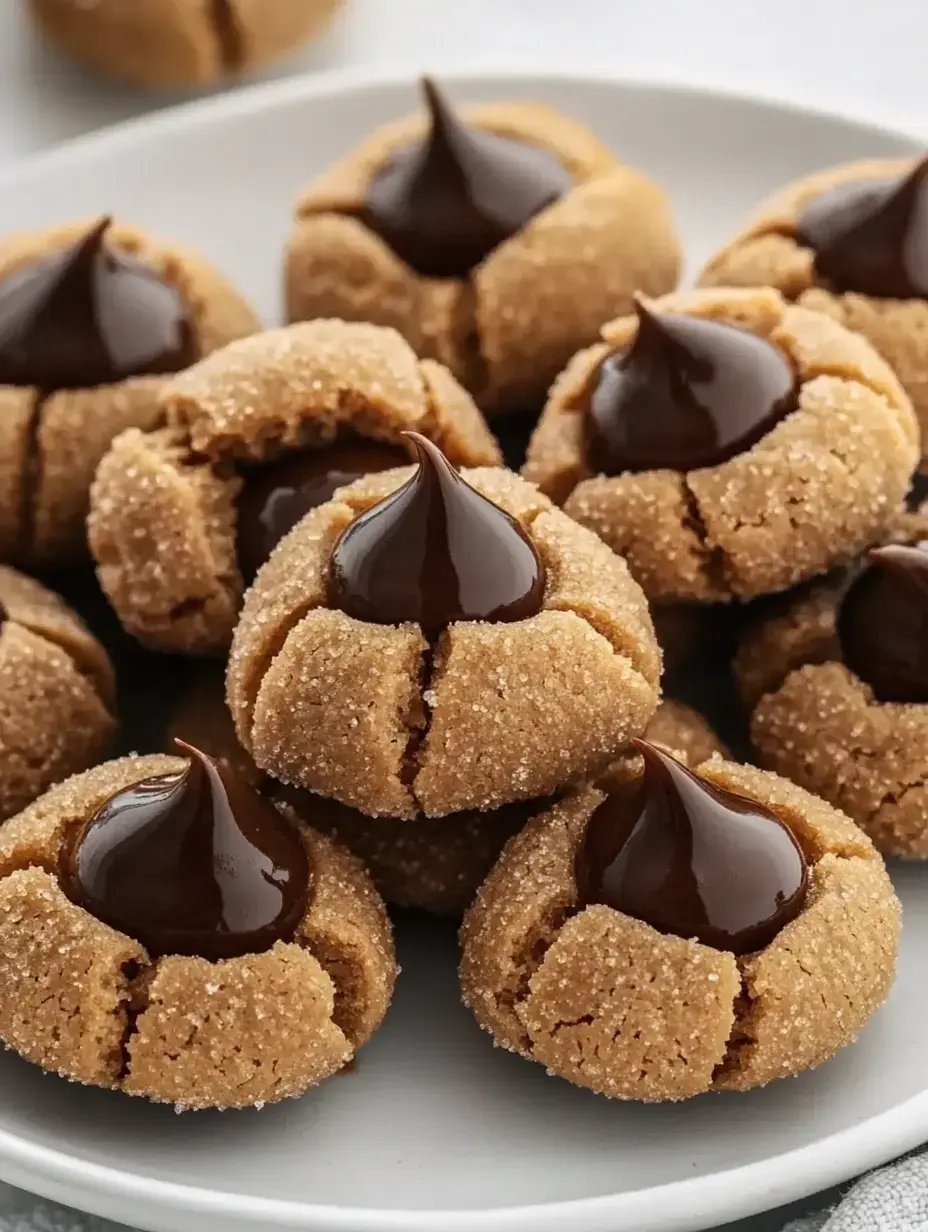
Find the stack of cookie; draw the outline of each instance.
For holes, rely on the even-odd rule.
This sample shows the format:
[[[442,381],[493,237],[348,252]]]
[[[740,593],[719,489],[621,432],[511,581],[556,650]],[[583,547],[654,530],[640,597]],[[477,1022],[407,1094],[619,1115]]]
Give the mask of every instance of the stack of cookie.
[[[878,851],[844,808],[886,849],[919,853],[921,673],[910,670],[925,586],[922,515],[901,512],[920,453],[910,394],[870,342],[806,296],[792,266],[778,284],[675,293],[681,256],[665,194],[577,123],[536,104],[493,104],[456,113],[432,81],[424,83],[427,114],[381,129],[301,194],[286,257],[287,327],[261,332],[246,305],[203,261],[107,221],[0,244],[0,400],[7,409],[9,496],[0,502],[0,552],[14,565],[80,564],[86,535],[103,592],[134,643],[191,662],[181,687],[159,686],[170,715],[141,754],[101,764],[116,731],[113,667],[105,649],[58,597],[27,576],[0,567],[0,669],[9,683],[0,721],[0,1039],[34,1062],[72,1079],[186,1107],[254,1105],[299,1094],[344,1066],[385,1017],[397,972],[386,903],[463,918],[462,996],[496,1042],[597,1093],[635,1100],[684,1099],[712,1089],[748,1089],[820,1064],[850,1040],[884,1000],[894,976],[900,909]],[[661,700],[662,658],[715,664],[707,707],[730,670],[720,642],[743,600],[764,604],[735,661],[762,761],[788,777],[734,762],[704,718],[679,700]],[[731,247],[730,268],[758,269],[742,252],[786,234],[781,221]],[[889,775],[890,723],[912,737]],[[832,296],[840,260],[831,257],[822,284]]]

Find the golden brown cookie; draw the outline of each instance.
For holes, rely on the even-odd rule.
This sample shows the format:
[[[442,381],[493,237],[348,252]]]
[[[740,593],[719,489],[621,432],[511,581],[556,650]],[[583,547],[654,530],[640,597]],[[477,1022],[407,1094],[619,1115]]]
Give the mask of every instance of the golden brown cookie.
[[[146,87],[177,87],[201,84],[227,74],[240,72],[282,55],[322,35],[340,5],[340,0],[194,0],[93,0],[30,0],[30,9],[42,33],[61,50],[103,73]]]
[[[382,903],[357,859],[307,827],[298,831],[257,796],[279,829],[269,842],[255,820],[237,831],[225,875],[234,879],[221,932],[209,916],[210,893],[185,899],[199,883],[201,804],[228,786],[236,824],[242,821],[242,788],[192,760],[150,755],[105,763],[54,788],[0,831],[0,1040],[29,1060],[69,1079],[187,1108],[258,1106],[302,1093],[344,1066],[382,1021],[392,994],[396,970],[390,929]],[[182,820],[189,838],[182,870],[142,834],[144,867],[112,839],[112,822],[127,794],[138,805],[138,784],[146,786],[143,825],[151,822],[156,807],[161,828],[177,823],[167,807],[191,789],[191,766],[209,779],[197,781],[193,824],[188,809]],[[277,886],[288,911],[286,923],[264,917],[269,886]],[[258,912],[237,914],[251,876],[263,879]],[[94,875],[103,851],[120,871],[115,890]],[[282,881],[283,850],[301,862],[301,880]],[[147,944],[101,917],[124,919],[128,912]],[[206,851],[221,850],[229,831],[218,830]],[[250,863],[252,850],[270,853],[261,863]],[[147,892],[146,870],[157,892]]]
[[[394,330],[364,324],[321,320],[252,336],[222,350],[167,384],[160,401],[168,425],[153,432],[129,431],[118,438],[99,467],[92,494],[88,531],[101,585],[127,630],[152,648],[195,653],[221,652],[229,643],[244,589],[279,538],[310,508],[365,471],[404,464],[409,455],[401,433],[414,428],[439,444],[457,465],[493,465],[502,461],[497,444],[473,402],[443,367],[431,361],[420,361]]]
[[[906,289],[887,283],[885,293],[864,293],[866,287],[838,284],[828,272],[832,263],[827,261],[823,270],[801,226],[809,216],[806,211],[812,204],[825,202],[830,193],[897,182],[901,188],[906,177],[920,166],[915,159],[882,159],[853,162],[817,173],[784,187],[760,206],[751,222],[709,260],[699,279],[703,286],[772,286],[787,298],[824,314],[866,337],[874,348],[888,361],[912,400],[925,437],[928,426],[928,298],[923,294],[893,294]],[[878,253],[894,251],[868,225],[869,232],[861,231],[861,263],[868,267],[865,282],[876,277]],[[898,209],[884,216],[897,222],[906,215]],[[875,194],[870,205],[875,212],[879,202]],[[854,283],[854,268],[844,271]],[[899,235],[895,246],[903,245]]]
[[[645,728],[657,704],[660,658],[644,597],[622,560],[519,477],[500,469],[464,469],[458,477],[425,438],[419,438],[420,466],[360,480],[311,513],[282,542],[248,593],[233,640],[226,694],[240,739],[260,767],[279,779],[332,798],[371,815],[411,818],[486,809],[551,793],[567,781],[602,771],[631,737]]]
[[[640,468],[599,475],[587,444],[591,421],[590,401],[605,362],[631,354],[643,336],[634,316],[604,325],[602,342],[575,356],[555,383],[529,449],[522,473],[625,558],[652,603],[723,602],[779,591],[853,556],[885,531],[905,495],[918,457],[917,427],[908,398],[885,362],[860,338],[821,314],[790,305],[776,291],[720,289],[670,295],[638,310],[665,353],[676,345],[668,331],[706,330],[745,342],[746,333],[767,343],[762,354],[741,357],[740,385],[747,387],[761,357],[795,376],[781,416],[761,424],[744,449],[718,463],[688,470]],[[648,354],[649,371],[664,379],[670,369],[660,355]],[[727,395],[725,381],[718,377],[715,396]],[[702,421],[692,420],[689,427],[703,433]],[[736,398],[725,408],[735,414]]]
[[[0,238],[0,316],[4,334],[0,346],[0,559],[31,568],[75,565],[85,559],[88,494],[96,467],[115,436],[129,428],[150,428],[160,419],[158,397],[168,374],[259,327],[253,312],[221,274],[198,254],[179,245],[154,238],[126,224],[100,220]],[[90,307],[99,298],[100,314]]]
[[[99,761],[107,752],[116,733],[114,676],[106,651],[59,596],[32,579],[8,567],[0,566],[0,823],[19,811],[53,784]]]
[[[845,571],[804,590],[752,625],[736,657],[735,670],[747,705],[752,706],[751,737],[762,762],[846,811],[868,834],[881,852],[912,858],[928,859],[928,695],[919,668],[922,637],[921,595],[903,563],[897,580],[879,560],[894,548],[877,550],[874,564]],[[902,517],[891,542],[897,545],[922,543],[928,535],[928,519],[923,511]],[[886,577],[874,597],[874,585]]]
[[[747,827],[730,856],[717,849],[718,867],[699,870],[717,878],[713,903],[703,886],[698,901],[716,909],[726,896],[718,881],[739,888],[713,922],[721,938],[708,943],[669,931],[687,896],[650,903],[668,922],[660,929],[581,891],[594,826],[618,797],[582,789],[535,819],[507,846],[463,924],[461,980],[465,1001],[497,1044],[546,1066],[549,1072],[610,1097],[648,1101],[685,1099],[709,1090],[746,1090],[818,1065],[851,1041],[886,996],[894,976],[900,908],[883,865],[868,839],[839,811],[773,774],[715,759],[699,767],[695,790],[718,789],[777,831],[775,849],[752,844],[756,819],[730,817],[725,824]],[[746,884],[769,897],[775,917],[753,952],[741,946],[753,933],[734,930]],[[783,912],[783,899],[772,900],[788,857],[795,865],[797,844],[805,865],[804,881]],[[620,902],[648,880],[612,884]],[[734,881],[724,871],[732,858],[740,869]],[[724,941],[726,917],[735,940]]]
[[[622,165],[585,126],[539,103],[503,102],[463,108],[459,119],[429,82],[432,124],[419,114],[385,126],[315,180],[300,195],[286,259],[287,308],[291,321],[333,315],[394,326],[418,353],[445,363],[488,413],[540,406],[551,380],[573,352],[593,341],[601,322],[629,309],[634,291],[661,294],[675,287],[680,269],[680,250],[666,194],[644,174]],[[393,237],[396,229],[380,226],[374,187],[405,161],[410,151],[430,139],[427,170],[414,172],[419,194],[412,211],[448,233],[431,235],[431,246],[444,253],[467,247],[457,264],[424,259]],[[515,202],[507,228],[483,214],[480,200],[457,198],[454,187],[471,186],[479,198],[483,182],[498,214]],[[466,147],[467,175],[455,168],[453,153]],[[394,183],[388,189],[393,206],[398,199]]]

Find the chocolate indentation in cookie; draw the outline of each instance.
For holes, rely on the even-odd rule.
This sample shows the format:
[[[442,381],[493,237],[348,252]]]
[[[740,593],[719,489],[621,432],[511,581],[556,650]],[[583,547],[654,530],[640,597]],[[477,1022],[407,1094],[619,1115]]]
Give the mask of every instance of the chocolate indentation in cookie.
[[[310,510],[328,501],[337,489],[369,473],[380,472],[409,463],[409,457],[402,448],[372,441],[358,441],[341,443],[305,451],[257,469],[248,475],[238,501],[237,543],[240,566],[246,579],[251,580],[279,542]]]
[[[797,242],[814,251],[816,276],[841,293],[848,291],[886,298],[928,298],[928,157],[904,177],[859,180],[836,186],[812,200],[801,213],[796,225]]]
[[[637,739],[634,743],[644,758],[644,775],[625,789],[611,793],[593,814],[577,860],[578,886],[586,903],[603,903],[661,931],[739,955],[760,950],[801,911],[806,896],[807,863],[791,832],[776,815],[760,803],[718,787],[695,774],[659,747]]]
[[[152,956],[195,955],[214,961],[268,950],[278,941],[292,939],[306,911],[310,890],[310,870],[306,850],[295,828],[228,763],[218,763],[191,746],[176,741],[190,759],[183,772],[146,779],[114,795],[64,849],[61,874],[62,888],[74,902],[108,925],[142,943]]]
[[[421,83],[430,115],[430,131],[424,139],[399,149],[370,183],[362,215],[368,226],[382,237],[400,258],[422,275],[437,278],[463,277],[500,244],[520,230],[531,218],[570,190],[573,180],[559,160],[541,148],[469,126],[457,116],[434,82],[427,78]]]
[[[720,463],[750,448],[797,405],[796,378],[785,356],[769,342],[748,331],[726,323],[691,316],[651,313],[641,301],[637,302],[638,330],[630,344],[606,355],[593,372],[581,397],[580,408],[585,415],[586,455],[589,470],[607,475],[665,469],[683,472]]]
[[[875,549],[869,553],[869,564],[848,590],[838,612],[837,629],[844,662],[858,677],[870,686],[879,700],[889,702],[928,703],[928,544],[927,540],[913,545],[895,544]]]
[[[104,218],[75,243],[45,258],[14,269],[0,281],[0,384],[38,387],[45,395],[61,389],[87,388],[116,383],[134,376],[176,373],[196,361],[198,353],[190,317],[179,292],[139,259],[105,240],[112,219]]]
[[[453,468],[436,445],[417,432],[406,433],[417,449],[419,464],[414,474],[399,489],[358,517],[340,536],[330,558],[328,577],[329,604],[357,619],[378,624],[418,623],[429,637],[456,621],[518,622],[539,612],[544,594],[545,570],[537,550],[517,520],[471,487]]]

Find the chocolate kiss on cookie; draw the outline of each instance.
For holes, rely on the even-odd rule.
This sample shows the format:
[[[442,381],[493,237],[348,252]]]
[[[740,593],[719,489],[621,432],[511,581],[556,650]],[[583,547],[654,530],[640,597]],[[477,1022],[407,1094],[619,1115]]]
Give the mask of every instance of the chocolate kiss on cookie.
[[[180,293],[160,278],[157,273],[129,253],[105,242],[111,219],[105,217],[74,244],[40,260],[16,268],[0,281],[0,384],[37,387],[44,392],[114,384],[134,376],[176,373],[199,358],[192,325]]]
[[[463,277],[501,243],[516,233],[535,215],[572,189],[572,179],[562,163],[544,149],[467,125],[454,112],[433,81],[425,77],[421,84],[430,115],[430,130],[424,139],[400,148],[370,182],[362,215],[368,226],[381,236],[401,259],[423,276],[438,278]]]
[[[844,662],[861,680],[870,685],[878,699],[885,702],[928,703],[928,540],[912,545],[894,544],[870,551],[868,565],[846,593],[838,613],[837,629]]]
[[[238,501],[237,543],[239,560],[243,575],[251,581],[279,542],[306,513],[329,500],[337,489],[370,473],[380,472],[407,464],[408,456],[402,448],[373,441],[343,441],[317,449],[309,449],[275,463],[257,468],[247,477]]]
[[[452,467],[437,446],[418,433],[406,432],[418,452],[419,467],[403,486],[358,517],[340,536],[330,558],[328,576],[329,604],[357,619],[377,624],[418,623],[428,636],[434,636],[451,623],[461,621],[507,622],[528,618],[540,610],[544,594],[545,570],[533,543],[516,520],[469,485]]]
[[[218,763],[182,741],[175,742],[190,758],[184,771],[143,780],[110,798],[63,852],[61,886],[72,901],[108,925],[143,944],[151,956],[194,955],[213,961],[269,950],[277,941],[291,940],[306,911],[310,889],[310,872],[306,850],[296,829],[228,763]]]
[[[665,469],[684,472],[718,464],[748,449],[796,406],[796,376],[783,354],[769,342],[746,330],[722,322],[686,315],[654,314],[639,300],[636,305],[639,326],[632,342],[606,356],[594,370],[580,399],[585,419],[586,461],[591,472],[607,475]]]
[[[800,214],[795,228],[798,242],[814,251],[816,275],[838,292],[856,292],[880,298],[928,298],[928,157],[919,162],[909,174],[901,178],[866,179],[842,184],[813,199]]]
[[[634,743],[644,758],[644,775],[625,790],[611,793],[592,816],[577,861],[578,884],[587,904],[601,903],[649,924],[659,931],[739,955],[760,950],[801,911],[806,896],[807,870],[804,857],[789,829],[764,805],[719,787],[699,777],[659,747],[637,739]]]

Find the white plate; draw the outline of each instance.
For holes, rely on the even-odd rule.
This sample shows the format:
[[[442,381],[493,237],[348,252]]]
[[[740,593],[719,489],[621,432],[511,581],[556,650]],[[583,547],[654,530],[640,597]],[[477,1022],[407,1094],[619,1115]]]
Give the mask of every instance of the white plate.
[[[928,903],[922,869],[895,870],[907,915],[900,975],[892,1000],[854,1046],[817,1072],[747,1095],[707,1096],[681,1106],[639,1107],[602,1101],[492,1047],[457,1001],[454,931],[426,920],[403,920],[398,934],[403,971],[388,1022],[360,1058],[358,1070],[293,1103],[257,1112],[176,1116],[171,1111],[68,1085],[7,1055],[0,1057],[0,1178],[48,1197],[155,1232],[288,1228],[348,1232],[684,1232],[768,1208],[836,1183],[928,1138],[928,1054],[922,1035],[928,1009]],[[382,121],[411,108],[411,86],[341,77],[265,87],[157,116],[74,144],[20,168],[0,182],[0,232],[108,209],[201,247],[254,295],[269,322],[278,315],[279,257],[288,225],[288,206],[300,184]],[[586,120],[630,162],[658,177],[674,195],[692,269],[759,198],[788,179],[834,161],[913,151],[913,140],[849,121],[772,104],[687,90],[549,75],[462,77],[453,86],[457,98],[538,97]]]

